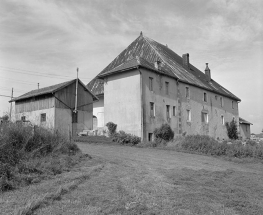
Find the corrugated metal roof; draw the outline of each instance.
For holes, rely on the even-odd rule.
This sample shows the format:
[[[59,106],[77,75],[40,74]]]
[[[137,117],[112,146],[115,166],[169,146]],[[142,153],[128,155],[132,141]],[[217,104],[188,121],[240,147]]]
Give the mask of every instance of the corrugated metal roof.
[[[166,46],[159,43],[141,34],[138,38],[134,41],[123,51],[96,77],[88,84],[88,87],[95,95],[104,93],[104,89],[103,80],[99,80],[98,78],[114,72],[121,71],[125,69],[131,68],[135,65],[137,59],[137,65],[147,67],[154,68],[154,62],[161,61],[161,71],[165,74],[175,78],[179,79],[179,81],[194,85],[234,99],[240,101],[240,99],[216,82],[212,79],[209,81],[206,75],[191,64],[190,63],[189,68],[184,67],[182,58]]]
[[[242,124],[249,124],[253,125],[253,124],[240,117],[239,118],[239,123]]]
[[[9,102],[21,100],[37,96],[53,93],[69,85],[75,81],[77,80],[75,79],[70,81],[69,81],[54,85],[48,87],[42,88],[35,90],[33,90],[20,96],[13,99]],[[84,87],[85,87],[88,92],[90,92],[93,97],[93,100],[99,100],[85,85],[82,81],[78,79],[80,84]]]

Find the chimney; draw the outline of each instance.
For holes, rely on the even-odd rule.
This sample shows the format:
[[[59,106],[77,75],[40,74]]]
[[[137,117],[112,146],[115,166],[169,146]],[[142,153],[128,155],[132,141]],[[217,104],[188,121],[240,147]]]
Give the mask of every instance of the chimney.
[[[189,68],[189,54],[187,53],[182,55],[183,61],[183,65],[188,68]]]
[[[211,75],[210,70],[208,66],[208,63],[206,63],[205,74],[207,77],[210,82],[211,80]]]
[[[161,68],[161,62],[162,61],[158,60],[154,63],[155,68],[158,70],[162,69]]]

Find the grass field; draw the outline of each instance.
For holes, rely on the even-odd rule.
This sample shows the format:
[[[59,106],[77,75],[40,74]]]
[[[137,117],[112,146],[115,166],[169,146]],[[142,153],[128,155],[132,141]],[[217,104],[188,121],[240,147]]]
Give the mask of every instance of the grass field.
[[[242,214],[246,215],[255,214],[263,214],[263,165],[259,163],[234,163],[206,156],[149,148],[141,148],[104,144],[95,144],[79,143],[78,145],[83,152],[87,153],[93,157],[76,166],[72,171],[59,175],[50,180],[14,191],[4,193],[0,198],[0,210],[2,214],[152,214],[203,214],[212,214],[225,215]]]

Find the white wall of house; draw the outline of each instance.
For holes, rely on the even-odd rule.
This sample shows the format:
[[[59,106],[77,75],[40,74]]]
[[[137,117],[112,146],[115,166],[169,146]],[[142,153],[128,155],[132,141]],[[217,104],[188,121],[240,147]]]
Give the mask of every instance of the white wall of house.
[[[105,126],[104,119],[104,96],[100,96],[99,99],[99,101],[94,102],[93,105],[93,116],[97,117],[97,127],[103,127]]]
[[[140,74],[138,70],[134,70],[129,72],[119,73],[105,78],[104,83],[104,120],[105,124],[108,122],[113,122],[117,124],[117,130],[123,130],[126,132],[139,136],[141,136],[141,121],[141,102],[140,79]]]
[[[34,125],[42,126],[46,128],[53,129],[55,128],[55,108],[51,108],[47,109],[37,110],[26,112],[20,113],[16,113],[15,116],[16,120],[21,120],[21,117],[25,116],[25,120],[28,120]],[[46,120],[45,122],[41,122],[41,114],[46,114]]]

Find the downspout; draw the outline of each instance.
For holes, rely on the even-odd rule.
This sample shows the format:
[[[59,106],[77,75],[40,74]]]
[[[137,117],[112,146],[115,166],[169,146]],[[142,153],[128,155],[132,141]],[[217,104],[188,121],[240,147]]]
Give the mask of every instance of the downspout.
[[[139,66],[137,66],[137,68],[140,74],[140,92],[141,108],[141,141],[145,140],[144,139],[144,128],[143,113],[143,97],[142,86],[143,88],[142,81],[142,73],[139,68]]]

